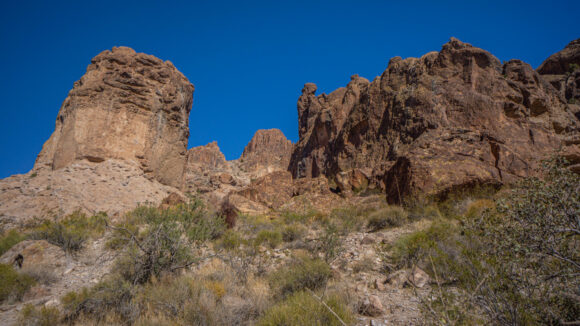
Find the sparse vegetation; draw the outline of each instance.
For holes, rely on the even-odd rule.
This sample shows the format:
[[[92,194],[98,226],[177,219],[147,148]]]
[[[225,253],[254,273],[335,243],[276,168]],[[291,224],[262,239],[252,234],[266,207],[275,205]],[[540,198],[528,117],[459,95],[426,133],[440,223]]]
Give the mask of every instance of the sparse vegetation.
[[[296,259],[287,266],[270,275],[270,285],[278,296],[283,298],[293,293],[306,289],[315,290],[324,287],[331,275],[330,267],[323,260],[306,257],[301,257]]]
[[[37,308],[32,305],[26,305],[23,309],[20,317],[18,323],[23,326],[53,326],[61,324],[61,318],[60,311],[55,307],[48,307],[44,306]]]
[[[271,248],[276,248],[282,241],[282,235],[280,231],[276,230],[261,230],[257,235],[255,240],[255,244],[258,245],[266,244],[267,245]]]
[[[545,324],[553,325],[576,323],[580,314],[580,238],[579,225],[580,199],[580,177],[565,168],[565,161],[555,158],[544,163],[543,178],[529,178],[523,180],[513,188],[512,192],[494,200],[470,200],[462,206],[461,224],[456,225],[450,221],[435,221],[429,229],[412,234],[397,241],[390,250],[392,262],[397,266],[419,265],[426,270],[437,283],[429,297],[422,297],[425,315],[429,322],[448,324],[485,324],[512,325]]]
[[[35,282],[33,278],[27,275],[18,273],[12,266],[4,264],[0,264],[0,303],[19,301],[23,296],[29,288],[35,284]]]
[[[78,211],[62,218],[54,217],[53,220],[46,220],[36,227],[30,233],[31,239],[46,240],[52,244],[60,247],[67,252],[74,252],[82,249],[85,242],[89,237],[95,237],[103,234],[105,229],[106,221],[106,214],[102,213],[89,217]]]
[[[26,239],[26,236],[16,230],[12,229],[3,233],[0,237],[0,256],[2,255],[16,244]]]
[[[341,321],[345,323],[350,324],[354,319],[351,312],[343,301],[339,296],[335,295],[323,299],[328,308],[326,307],[310,293],[304,291],[300,291],[290,296],[269,309],[262,318],[258,321],[258,325],[263,326],[277,326],[284,325],[291,326],[314,325],[343,325]],[[336,313],[335,316],[332,312]]]
[[[372,231],[377,231],[389,227],[396,227],[401,226],[408,221],[408,216],[406,211],[402,207],[394,206],[389,206],[389,207],[378,210],[370,214],[368,220],[368,228]]]

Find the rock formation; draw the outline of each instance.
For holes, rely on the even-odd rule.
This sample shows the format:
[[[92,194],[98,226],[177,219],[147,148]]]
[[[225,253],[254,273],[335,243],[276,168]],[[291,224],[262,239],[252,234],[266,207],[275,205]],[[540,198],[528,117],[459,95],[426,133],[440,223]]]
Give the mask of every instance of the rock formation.
[[[580,120],[580,39],[569,43],[564,49],[554,54],[547,59],[538,67],[537,71],[543,78],[549,82],[558,90],[568,103],[572,110]]]
[[[37,159],[35,169],[46,166],[54,170],[60,169],[78,160],[87,160],[93,162],[101,162],[107,159],[118,159],[138,162],[145,173],[164,184],[180,188],[182,180],[189,134],[188,121],[194,87],[169,61],[164,62],[156,57],[136,52],[130,48],[118,47],[103,52],[93,58],[84,76],[76,83],[65,100],[58,114],[54,133],[46,143]]]
[[[0,181],[0,223],[15,224],[34,217],[44,217],[80,209],[89,213],[105,211],[112,215],[119,214],[145,202],[159,203],[169,194],[177,191],[182,185],[189,131],[188,120],[192,104],[193,85],[169,62],[121,46],[98,54],[91,62],[84,76],[75,83],[58,114],[54,133],[44,145],[32,171],[23,175],[16,175]]]
[[[291,141],[287,139],[279,129],[270,129],[266,130],[258,130],[247,145],[238,161],[241,169],[256,176],[262,176],[268,173],[281,170],[287,170],[293,148]]]
[[[188,157],[185,170],[183,190],[189,192],[197,192],[208,195],[209,199],[216,204],[229,193],[241,190],[255,180],[274,172],[287,170],[288,165],[293,146],[280,130],[275,129],[258,130],[245,148],[240,158],[236,160],[226,161],[225,157],[221,152],[216,142],[192,148],[188,152]]]
[[[358,190],[367,186],[384,189],[390,202],[397,202],[410,193],[440,194],[455,187],[485,183],[504,183],[530,174],[537,160],[551,153],[561,145],[563,139],[578,131],[579,124],[569,106],[559,92],[527,64],[515,59],[503,64],[488,52],[453,38],[438,52],[431,52],[420,58],[392,58],[384,73],[371,82],[355,75],[347,86],[328,94],[315,95],[316,84],[306,84],[298,101],[299,129],[300,138],[292,155],[289,169],[295,178],[326,176],[333,180],[342,191]]]
[[[222,152],[215,141],[204,146],[200,146],[189,149],[188,151],[184,177],[184,191],[191,192],[200,192],[205,193],[217,189],[219,184],[212,181],[219,180],[219,175],[231,173],[231,168]]]

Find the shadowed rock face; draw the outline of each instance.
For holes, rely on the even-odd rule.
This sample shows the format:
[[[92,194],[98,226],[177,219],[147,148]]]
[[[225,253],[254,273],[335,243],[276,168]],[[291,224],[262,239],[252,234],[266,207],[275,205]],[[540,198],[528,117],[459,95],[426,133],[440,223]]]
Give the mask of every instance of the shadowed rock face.
[[[101,162],[107,159],[121,159],[138,163],[146,174],[164,184],[180,188],[186,159],[187,142],[189,134],[188,122],[194,87],[169,61],[163,61],[153,56],[136,52],[130,48],[120,47],[105,51],[93,58],[84,76],[76,83],[65,100],[58,114],[54,133],[45,144],[36,161],[35,169],[47,167],[54,170],[63,168],[78,160],[87,160],[93,162]]]
[[[536,160],[558,148],[564,138],[577,133],[579,124],[561,94],[527,64],[515,59],[503,64],[488,52],[452,38],[439,52],[431,52],[420,58],[392,58],[384,73],[371,82],[355,75],[347,86],[328,94],[315,95],[316,85],[306,84],[298,101],[299,139],[288,167],[294,178],[328,176],[344,191],[358,190],[362,187],[375,187],[385,189],[390,202],[399,201],[402,196],[412,193],[437,194],[453,188],[480,183],[502,183],[531,173]]]
[[[537,71],[542,77],[556,88],[565,99],[576,116],[580,119],[580,39],[569,43],[564,49],[552,55],[541,64]]]

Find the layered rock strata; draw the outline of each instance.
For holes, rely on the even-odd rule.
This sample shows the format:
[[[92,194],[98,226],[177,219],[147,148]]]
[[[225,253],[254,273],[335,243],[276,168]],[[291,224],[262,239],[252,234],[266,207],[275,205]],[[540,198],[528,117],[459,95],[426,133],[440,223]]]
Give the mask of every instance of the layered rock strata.
[[[110,159],[117,159],[137,162],[147,175],[164,184],[180,188],[184,170],[189,133],[188,122],[194,87],[169,61],[163,61],[153,56],[136,52],[130,48],[118,47],[103,52],[93,58],[84,76],[76,82],[63,103],[57,117],[55,131],[45,144],[36,161],[35,169],[46,167],[55,170],[68,166],[79,159],[97,163]]]

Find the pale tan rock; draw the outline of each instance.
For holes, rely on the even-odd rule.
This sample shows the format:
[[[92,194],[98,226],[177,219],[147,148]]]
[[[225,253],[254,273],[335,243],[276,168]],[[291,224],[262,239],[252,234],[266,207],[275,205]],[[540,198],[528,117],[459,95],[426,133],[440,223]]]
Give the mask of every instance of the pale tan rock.
[[[22,259],[21,271],[33,270],[47,273],[62,274],[67,264],[66,255],[64,251],[59,247],[51,244],[45,240],[25,240],[15,245],[6,252],[0,257],[0,263],[5,264],[13,264],[16,256],[21,255],[23,259]]]
[[[14,227],[36,217],[41,218],[51,218],[55,215],[63,215],[71,213],[76,210],[80,210],[92,215],[102,211],[114,218],[140,204],[150,203],[158,206],[171,192],[179,192],[179,190],[162,184],[147,177],[138,164],[126,161],[110,159],[100,163],[84,161],[77,161],[64,168],[52,171],[46,169],[42,169],[22,175],[15,175],[0,181],[0,223]]]
[[[182,181],[189,133],[188,120],[192,104],[193,85],[168,61],[164,62],[156,57],[141,53],[125,47],[117,47],[103,52],[93,58],[84,76],[76,83],[61,107],[56,122],[55,131],[45,144],[36,161],[35,170],[46,167],[55,170],[61,169],[78,160],[86,160],[92,162],[102,162],[108,159],[119,159],[137,163],[146,174],[164,184],[180,188]]]
[[[384,313],[384,309],[382,304],[380,300],[377,296],[373,295],[369,295],[363,299],[359,306],[359,313],[363,315],[368,316],[374,317],[382,315]]]
[[[410,272],[408,275],[407,279],[409,283],[415,287],[420,288],[424,287],[429,281],[430,279],[429,275],[419,268],[415,266]]]

